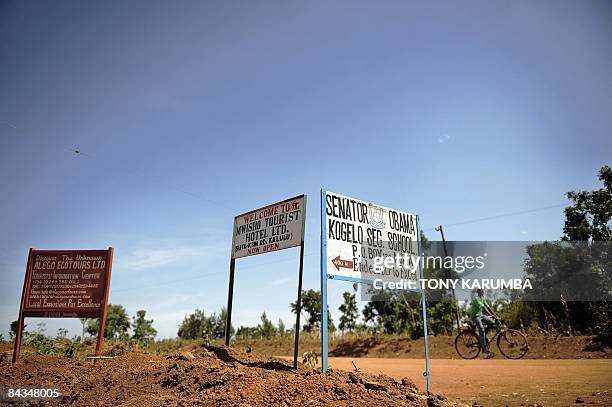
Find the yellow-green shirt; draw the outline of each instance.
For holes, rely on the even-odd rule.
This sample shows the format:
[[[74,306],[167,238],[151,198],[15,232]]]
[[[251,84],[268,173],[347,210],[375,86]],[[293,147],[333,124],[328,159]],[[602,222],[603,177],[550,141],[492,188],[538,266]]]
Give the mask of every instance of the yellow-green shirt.
[[[488,304],[485,299],[478,297],[477,297],[472,300],[470,310],[470,314],[472,318],[473,318],[484,315],[483,314],[486,305],[488,308]]]

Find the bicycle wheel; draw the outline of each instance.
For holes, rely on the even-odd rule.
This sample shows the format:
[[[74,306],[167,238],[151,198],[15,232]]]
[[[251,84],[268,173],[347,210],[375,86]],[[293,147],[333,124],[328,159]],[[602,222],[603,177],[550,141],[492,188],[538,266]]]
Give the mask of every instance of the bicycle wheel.
[[[469,330],[465,330],[460,332],[455,339],[455,348],[460,357],[464,359],[472,359],[476,358],[479,354],[481,350],[478,337],[473,331]]]
[[[507,329],[500,333],[497,339],[497,345],[500,351],[506,358],[513,359],[519,359],[525,356],[529,349],[526,337],[519,331],[512,329]]]

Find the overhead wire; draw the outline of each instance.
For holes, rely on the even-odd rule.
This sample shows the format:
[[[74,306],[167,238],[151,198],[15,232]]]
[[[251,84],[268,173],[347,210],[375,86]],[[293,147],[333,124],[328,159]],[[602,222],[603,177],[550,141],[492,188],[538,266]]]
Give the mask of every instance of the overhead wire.
[[[547,206],[532,208],[519,211],[499,214],[452,223],[445,224],[441,225],[446,228],[482,222],[509,217],[553,209],[565,206],[568,204],[556,204]],[[217,206],[229,211],[230,209],[234,213],[240,212],[235,208],[231,207],[222,203],[202,196],[171,184],[166,183],[161,185],[166,188]],[[153,287],[168,284],[194,280],[207,277],[214,275],[227,273],[224,271],[209,273],[197,276],[180,279],[175,279],[171,281],[158,283],[151,285],[126,288],[112,291],[116,292],[127,291],[132,289]],[[97,157],[77,147],[62,148],[77,156],[94,160],[98,160]],[[127,172],[139,177],[144,175],[144,171],[139,171],[124,165],[122,169]],[[263,263],[250,266],[250,268],[256,268],[264,266],[294,260],[292,259],[285,259],[276,261]],[[0,122],[0,124],[4,124],[18,131],[18,127],[11,123],[7,122]],[[305,255],[305,257],[319,254],[314,252]],[[423,231],[432,231],[436,228],[428,228]],[[307,218],[312,218],[312,215]]]

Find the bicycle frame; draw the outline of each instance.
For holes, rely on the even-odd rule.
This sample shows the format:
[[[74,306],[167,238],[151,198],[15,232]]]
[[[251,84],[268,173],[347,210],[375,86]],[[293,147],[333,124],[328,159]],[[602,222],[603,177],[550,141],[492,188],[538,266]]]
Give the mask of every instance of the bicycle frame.
[[[491,345],[493,341],[504,329],[504,327],[500,324],[496,324],[493,326],[489,325],[485,328],[485,332],[487,339],[487,345]],[[478,338],[480,335],[479,328],[475,327],[471,329]],[[490,330],[494,330],[492,329],[496,329],[496,331],[494,335],[490,336],[487,331]]]

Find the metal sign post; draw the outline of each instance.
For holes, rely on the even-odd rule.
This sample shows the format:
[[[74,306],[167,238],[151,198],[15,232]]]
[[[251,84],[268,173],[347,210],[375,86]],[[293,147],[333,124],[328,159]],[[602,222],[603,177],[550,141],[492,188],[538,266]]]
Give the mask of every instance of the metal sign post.
[[[422,309],[423,320],[424,324],[424,337],[425,357],[426,369],[425,373],[426,379],[426,387],[427,395],[430,396],[430,372],[429,363],[428,340],[427,313],[426,306],[427,306],[426,297],[426,292],[424,284],[421,287]],[[420,260],[423,253],[422,250],[420,231],[420,218],[417,214],[417,223],[418,243],[420,278],[424,281],[424,271]]]
[[[327,281],[328,277],[327,272],[327,239],[325,209],[325,203],[326,191],[321,188],[321,250],[320,254],[321,258],[321,305],[321,355],[322,371],[325,372],[328,370],[328,338],[327,297]]]
[[[417,248],[419,275],[422,280],[424,273],[421,262],[422,256],[419,216],[384,207],[333,193],[329,193],[325,189],[321,189],[321,296],[321,360],[323,373],[328,370],[328,332],[327,309],[327,281],[331,279],[372,285],[376,275],[372,275],[373,279],[362,278],[363,273],[372,273],[367,267],[363,267],[363,257],[366,252],[361,241],[355,238],[345,240],[332,230],[328,230],[326,209],[330,209],[330,217],[344,217],[345,223],[354,225],[357,235],[362,231],[363,227],[368,226],[368,233],[382,235],[383,231],[395,232],[395,238],[403,239],[407,242],[417,241]],[[427,392],[430,393],[430,379],[425,288],[421,285],[425,343]],[[337,203],[339,208],[344,205],[344,209],[338,209],[339,215],[335,214],[333,207]],[[330,269],[332,273],[328,275],[328,265],[330,261],[334,267]],[[330,226],[335,221],[330,218]],[[329,237],[331,244],[327,246]],[[338,204],[337,201],[345,201]]]
[[[304,247],[304,241],[302,238],[300,249],[299,277],[298,282],[298,289],[296,307],[295,339],[294,342],[294,354],[293,367],[296,368],[298,367],[298,353],[299,347],[300,325],[301,306],[302,292],[303,269]]]
[[[301,307],[301,297],[303,274],[304,241],[307,195],[301,195],[236,216],[234,220],[230,269],[225,335],[225,345],[229,347],[231,336],[231,323],[235,269],[235,262],[237,258],[251,256],[275,251],[293,247],[300,246],[300,257],[296,309],[297,313],[294,349],[294,367],[297,368],[299,340],[299,330]]]
[[[225,337],[225,345],[229,346],[230,342],[231,332],[231,321],[233,298],[234,279],[235,271],[235,259],[231,257],[230,264],[230,274],[229,278],[228,299],[226,314]]]

